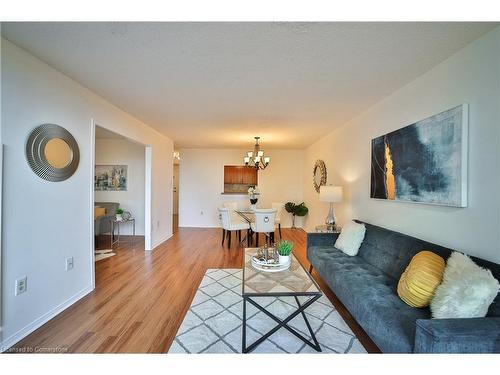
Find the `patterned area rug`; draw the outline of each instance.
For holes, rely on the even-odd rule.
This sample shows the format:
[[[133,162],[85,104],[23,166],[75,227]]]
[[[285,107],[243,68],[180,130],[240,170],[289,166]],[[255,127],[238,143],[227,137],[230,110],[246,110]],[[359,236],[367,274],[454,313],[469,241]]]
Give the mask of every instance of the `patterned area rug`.
[[[168,353],[241,353],[242,321],[242,300],[241,293],[242,269],[209,269],[204,276],[187,313],[170,348]],[[307,317],[324,353],[367,353],[363,347],[328,299],[323,296],[306,309]],[[286,330],[282,328],[257,347],[252,353],[318,353]],[[247,302],[247,346],[278,324]],[[253,299],[282,320],[296,310],[295,300],[291,297],[259,297]],[[289,325],[310,339],[307,327],[300,314],[290,321]],[[308,297],[301,297],[300,302],[306,301]]]

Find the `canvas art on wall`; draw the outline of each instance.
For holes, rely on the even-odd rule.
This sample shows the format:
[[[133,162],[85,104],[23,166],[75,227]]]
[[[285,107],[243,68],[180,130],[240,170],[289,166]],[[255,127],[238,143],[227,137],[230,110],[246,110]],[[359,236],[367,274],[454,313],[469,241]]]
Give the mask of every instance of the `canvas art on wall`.
[[[405,127],[376,138],[372,140],[371,159],[371,198],[423,203],[462,207],[467,207],[467,156],[468,110],[467,104],[463,104]]]
[[[127,191],[127,165],[95,165],[95,191]]]

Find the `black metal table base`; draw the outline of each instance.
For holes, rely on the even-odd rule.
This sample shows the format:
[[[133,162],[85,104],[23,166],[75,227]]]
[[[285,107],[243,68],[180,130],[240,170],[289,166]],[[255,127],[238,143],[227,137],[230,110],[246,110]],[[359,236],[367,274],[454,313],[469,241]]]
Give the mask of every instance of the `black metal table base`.
[[[304,311],[309,306],[321,297],[321,293],[320,295],[315,295],[302,305],[298,299],[297,295],[293,295],[299,308],[286,318],[282,320],[274,315],[258,304],[258,303],[251,299],[252,296],[243,296],[243,309],[242,342],[242,353],[250,353],[259,345],[281,328],[284,328],[308,345],[320,353],[321,349]],[[279,324],[265,334],[253,343],[248,346],[246,344],[246,303],[247,301],[253,305],[273,320]],[[307,338],[288,325],[289,322],[301,313],[309,331],[312,341]]]

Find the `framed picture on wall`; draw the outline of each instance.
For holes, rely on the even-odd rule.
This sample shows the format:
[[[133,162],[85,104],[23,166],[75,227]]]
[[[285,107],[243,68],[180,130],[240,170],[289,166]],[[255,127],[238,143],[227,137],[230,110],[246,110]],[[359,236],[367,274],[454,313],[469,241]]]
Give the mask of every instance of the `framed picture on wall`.
[[[127,191],[127,165],[96,165],[95,170],[94,185],[95,191]]]
[[[371,188],[370,197],[378,199],[431,204],[459,207],[467,207],[467,156],[468,134],[468,104],[463,104],[384,135],[378,137],[372,140],[371,149]]]

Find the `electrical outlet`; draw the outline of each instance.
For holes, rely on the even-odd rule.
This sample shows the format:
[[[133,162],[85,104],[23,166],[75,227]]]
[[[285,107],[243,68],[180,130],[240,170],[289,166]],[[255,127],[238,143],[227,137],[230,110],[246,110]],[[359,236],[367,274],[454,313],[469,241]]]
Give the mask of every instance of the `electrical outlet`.
[[[25,277],[18,279],[15,282],[15,294],[16,296],[23,293],[27,291],[27,278],[25,275]]]
[[[73,269],[74,265],[74,258],[72,257],[68,257],[70,258],[66,258],[66,271],[68,271],[72,269]]]

